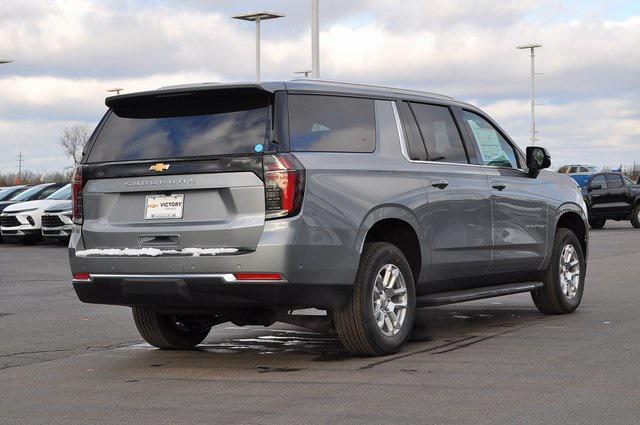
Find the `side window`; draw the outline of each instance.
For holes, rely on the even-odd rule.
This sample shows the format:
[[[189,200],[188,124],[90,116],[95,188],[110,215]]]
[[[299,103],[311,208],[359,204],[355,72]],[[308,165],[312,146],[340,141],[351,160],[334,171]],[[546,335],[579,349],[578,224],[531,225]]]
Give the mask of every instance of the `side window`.
[[[480,160],[483,165],[488,165],[517,168],[518,164],[515,151],[511,145],[505,139],[489,122],[477,114],[463,110],[463,118],[469,126],[476,143],[480,156]]]
[[[47,198],[50,195],[57,191],[61,187],[55,186],[53,187],[49,187],[44,190],[38,195],[37,199],[39,200]]]
[[[589,170],[585,167],[580,167],[579,172],[588,172]]]
[[[576,173],[578,169],[578,167],[570,167],[569,172],[570,173]]]
[[[411,108],[414,114],[425,145],[429,161],[438,161],[454,163],[468,163],[467,156],[458,130],[449,108],[441,106],[413,103],[411,103]]]
[[[373,152],[375,148],[375,134],[374,101],[370,99],[315,95],[290,95],[288,99],[290,127],[290,143],[292,151],[337,152]]]
[[[408,154],[411,160],[425,161],[429,159],[418,127],[413,114],[407,102],[400,102],[400,112],[401,114],[407,142]]]
[[[606,189],[607,185],[606,180],[604,175],[596,175],[592,180],[590,184],[590,187],[594,187],[596,185],[600,185],[602,189]]]
[[[607,174],[606,177],[607,187],[610,188],[618,188],[624,186],[624,184],[620,175],[611,174]]]

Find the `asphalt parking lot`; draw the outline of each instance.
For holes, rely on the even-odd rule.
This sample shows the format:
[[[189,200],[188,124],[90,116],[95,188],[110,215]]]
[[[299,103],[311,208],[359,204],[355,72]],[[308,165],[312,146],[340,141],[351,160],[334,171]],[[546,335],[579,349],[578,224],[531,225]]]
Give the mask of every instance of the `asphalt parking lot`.
[[[382,358],[352,358],[345,354],[335,340],[286,325],[240,328],[227,324],[215,327],[200,350],[191,352],[161,352],[142,343],[127,308],[81,304],[70,284],[65,248],[57,246],[0,245],[0,423],[56,424],[117,423],[145,424],[172,423],[472,423],[476,424],[529,423],[617,423],[640,423],[640,262],[638,256],[639,232],[626,223],[615,223],[600,231],[592,231],[588,275],[582,307],[574,314],[566,316],[542,316],[526,294],[422,310],[411,342],[398,354]]]

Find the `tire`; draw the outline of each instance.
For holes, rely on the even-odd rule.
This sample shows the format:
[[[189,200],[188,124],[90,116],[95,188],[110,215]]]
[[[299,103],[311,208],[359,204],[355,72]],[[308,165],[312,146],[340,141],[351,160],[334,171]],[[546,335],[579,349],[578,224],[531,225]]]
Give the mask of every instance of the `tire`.
[[[582,247],[577,237],[571,230],[564,228],[560,228],[556,231],[553,248],[549,266],[545,275],[544,286],[531,292],[533,301],[540,312],[547,314],[564,314],[571,313],[576,310],[580,303],[584,292],[584,283],[586,271],[586,264]],[[572,258],[577,261],[578,270],[572,267],[566,269],[567,273],[577,272],[577,286],[567,285],[566,292],[563,288],[561,273],[561,256],[567,252],[573,252]]]
[[[405,257],[397,247],[388,243],[375,242],[365,244],[354,284],[353,294],[348,303],[340,309],[333,311],[333,318],[338,336],[345,349],[354,354],[373,356],[390,354],[398,351],[406,343],[412,327],[415,315],[415,287],[411,269]],[[393,286],[382,290],[373,288],[381,288],[387,272],[391,276],[397,273]],[[406,308],[388,306],[395,301],[396,305],[406,304]],[[388,297],[393,287],[399,293]],[[401,293],[403,283],[406,291],[403,297]],[[400,325],[393,326],[394,316]],[[380,326],[376,317],[383,322]],[[400,315],[404,310],[404,316]]]
[[[160,314],[156,312],[150,307],[138,306],[134,306],[132,309],[134,321],[139,332],[146,342],[160,349],[177,350],[185,350],[192,349],[203,341],[210,332],[211,326],[202,326],[195,322],[189,323],[180,316]],[[180,324],[176,323],[181,320]]]
[[[590,219],[589,222],[590,227],[593,229],[602,229],[604,226],[606,222],[606,219]]]
[[[637,203],[634,207],[631,214],[631,220],[630,218],[631,223],[634,228],[640,228],[640,203]]]

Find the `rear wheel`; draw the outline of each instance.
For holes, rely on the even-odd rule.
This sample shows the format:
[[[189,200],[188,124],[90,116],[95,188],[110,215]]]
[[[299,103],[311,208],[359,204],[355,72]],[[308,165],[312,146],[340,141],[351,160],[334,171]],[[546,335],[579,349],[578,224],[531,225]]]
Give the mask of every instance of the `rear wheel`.
[[[634,228],[640,228],[640,203],[637,203],[632,210],[631,219],[630,221]]]
[[[161,314],[149,307],[139,306],[134,306],[132,309],[134,319],[137,329],[146,342],[156,347],[163,349],[167,349],[184,350],[191,349],[202,342],[210,332],[211,326],[183,315],[177,315]]]
[[[576,310],[580,303],[583,295],[586,265],[581,244],[575,234],[570,229],[560,228],[556,231],[552,254],[546,274],[544,286],[531,292],[532,298],[539,311],[546,314],[563,314],[570,313]]]
[[[347,305],[333,312],[334,321],[338,335],[344,347],[352,353],[362,355],[384,355],[398,351],[406,342],[413,324],[415,313],[415,291],[412,273],[407,260],[399,249],[390,243],[367,243],[363,250],[352,296]]]
[[[589,222],[590,227],[593,229],[602,229],[604,226],[606,222],[606,219],[590,219]]]

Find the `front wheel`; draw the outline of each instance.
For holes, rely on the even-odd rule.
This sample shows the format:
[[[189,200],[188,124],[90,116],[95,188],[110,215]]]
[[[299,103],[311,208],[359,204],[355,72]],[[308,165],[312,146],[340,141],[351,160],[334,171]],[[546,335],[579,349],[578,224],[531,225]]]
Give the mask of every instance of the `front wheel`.
[[[580,303],[583,295],[586,270],[586,264],[581,244],[577,237],[571,230],[564,228],[559,228],[556,232],[551,259],[546,274],[544,286],[531,292],[534,303],[540,312],[547,314],[563,314],[570,313],[576,310]]]
[[[640,228],[640,203],[637,203],[634,207],[632,211],[631,218],[631,223],[634,228]]]
[[[146,342],[158,348],[164,349],[185,350],[191,349],[202,342],[210,332],[211,326],[202,322],[186,316],[178,315],[160,314],[151,308],[142,306],[134,306],[132,309],[134,319],[137,329]]]
[[[334,321],[338,335],[344,347],[352,353],[362,355],[386,355],[397,351],[406,343],[413,324],[415,313],[415,288],[411,269],[403,253],[393,244],[377,242],[365,244],[355,281],[353,294],[347,305],[333,312]]]

